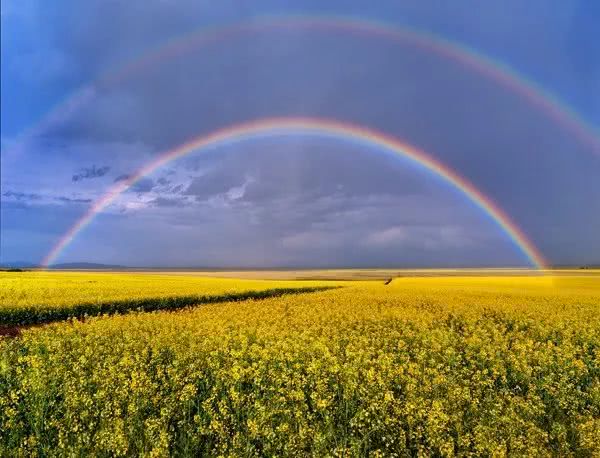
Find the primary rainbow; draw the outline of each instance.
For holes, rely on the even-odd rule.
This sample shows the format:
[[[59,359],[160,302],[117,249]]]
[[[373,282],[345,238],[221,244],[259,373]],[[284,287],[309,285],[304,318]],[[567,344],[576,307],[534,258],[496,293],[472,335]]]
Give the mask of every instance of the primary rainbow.
[[[539,269],[547,268],[543,257],[533,244],[514,222],[492,201],[467,180],[425,152],[395,138],[372,129],[333,120],[314,118],[268,118],[230,126],[196,138],[162,154],[155,160],[149,163],[125,180],[119,182],[110,188],[108,192],[94,203],[82,218],[77,221],[59,241],[42,261],[42,266],[47,267],[57,259],[63,251],[74,239],[100,212],[111,204],[119,195],[141,179],[170,162],[195,151],[241,141],[256,137],[266,137],[294,133],[312,134],[349,140],[378,147],[408,159],[443,179],[461,192],[490,217],[510,238],[513,242],[535,267]]]
[[[204,27],[178,37],[151,49],[114,70],[105,73],[73,94],[53,109],[39,122],[20,136],[15,148],[22,147],[27,139],[44,132],[48,128],[63,121],[83,105],[95,98],[99,90],[116,85],[163,61],[182,55],[198,47],[267,29],[312,28],[375,36],[411,45],[471,69],[522,97],[568,131],[593,152],[600,155],[600,135],[594,126],[588,124],[576,111],[534,82],[499,60],[490,58],[465,45],[412,27],[392,25],[368,19],[342,16],[321,16],[299,15],[291,16],[263,15],[245,21],[224,26]]]

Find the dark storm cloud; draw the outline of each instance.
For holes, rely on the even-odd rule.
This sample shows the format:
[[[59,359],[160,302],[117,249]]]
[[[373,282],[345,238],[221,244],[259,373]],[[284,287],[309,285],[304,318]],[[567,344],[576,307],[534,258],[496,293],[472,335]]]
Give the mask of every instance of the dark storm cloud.
[[[271,247],[267,265],[340,265],[346,262],[355,265],[396,264],[425,265],[441,252],[450,259],[457,260],[460,249],[465,252],[459,262],[474,263],[469,253],[481,250],[483,245],[498,246],[498,240],[491,241],[479,233],[481,221],[469,213],[451,192],[445,199],[440,193],[441,188],[428,181],[427,175],[386,156],[337,151],[329,144],[328,155],[319,150],[307,156],[302,167],[297,167],[293,159],[299,151],[287,151],[285,145],[277,145],[277,162],[268,152],[255,151],[245,156],[219,157],[198,181],[204,180],[204,186],[197,190],[204,200],[224,195],[232,188],[238,188],[250,176],[262,177],[246,184],[246,193],[240,198],[229,201],[226,206],[197,203],[190,212],[162,213],[161,221],[168,218],[173,226],[194,230],[211,250],[235,240],[237,246]],[[348,182],[341,162],[350,155],[364,177],[372,180],[371,185],[346,192],[338,186]],[[237,261],[225,250],[216,264],[229,262],[234,265],[260,265],[258,253],[244,255],[244,250],[236,251]],[[375,177],[393,178],[404,185],[396,187],[375,186]],[[165,210],[175,206],[182,209],[183,203],[166,197],[154,203]],[[205,260],[216,256],[205,249],[198,259]],[[290,165],[270,171],[273,163]],[[509,247],[507,259],[514,263],[514,253]],[[176,251],[180,249],[171,244],[169,249]],[[247,196],[255,186],[256,194]],[[263,186],[269,189],[268,193],[262,191]],[[194,259],[190,248],[189,256]]]
[[[333,115],[369,121],[379,118],[393,105],[405,107],[413,117],[429,128],[433,125],[423,116],[435,103],[408,103],[397,96],[404,92],[434,90],[439,78],[450,79],[455,75],[447,62],[441,62],[441,71],[431,71],[439,62],[423,61],[422,54],[408,46],[391,44],[384,40],[334,32],[260,32],[196,49],[181,57],[164,61],[147,72],[132,75],[118,86],[105,90],[90,110],[81,113],[81,122],[71,126],[82,135],[146,137],[152,144],[162,147],[182,141],[204,129],[250,117],[288,113]],[[239,3],[212,5],[202,2],[166,2],[152,1],[142,7],[136,1],[125,3],[86,2],[85,6],[73,5],[63,15],[61,23],[69,25],[56,30],[56,39],[75,62],[86,67],[113,68],[119,62],[128,62],[145,51],[210,21],[224,23],[249,14],[279,9],[274,2],[241,9]],[[450,34],[470,32],[494,44],[501,39],[508,49],[514,39],[518,44],[523,34],[531,35],[526,42],[511,48],[516,52],[541,40],[549,39],[543,28],[532,35],[528,22],[536,9],[513,1],[473,9],[473,3],[430,6],[411,1],[400,6],[395,2],[378,2],[376,8],[360,2],[331,2],[328,6],[299,0],[291,4],[314,12],[352,9],[374,17],[382,16],[391,22],[404,22],[411,19]],[[552,25],[560,22],[562,9],[545,14]],[[392,113],[389,120],[396,124],[404,124],[405,120]],[[498,16],[511,23],[511,34],[505,34],[505,22],[499,21]],[[521,12],[518,18],[508,17],[512,7]],[[430,80],[433,84],[414,84],[420,78]],[[465,90],[457,87],[454,91],[456,97],[463,95]],[[569,13],[573,8],[571,1],[563,9]],[[453,108],[461,110],[460,105],[452,104]],[[129,27],[134,20],[136,28]]]
[[[157,207],[170,207],[168,208],[177,207],[182,207],[189,204],[186,199],[178,198],[158,197],[149,203]]]
[[[82,169],[77,173],[72,176],[72,181],[77,182],[85,179],[89,179],[103,177],[110,170],[109,166],[96,167],[96,165],[92,165],[92,167]]]
[[[142,193],[146,193],[152,191],[155,186],[155,181],[150,178],[145,177],[139,180],[132,185],[129,189],[132,192]]]
[[[210,172],[203,176],[194,178],[191,183],[183,192],[186,195],[193,195],[199,200],[205,200],[224,193],[235,187],[243,184],[244,178],[228,170],[221,169]]]
[[[225,210],[209,206],[197,206],[189,210],[162,208],[161,217],[148,213],[137,223],[153,228],[153,234],[168,233],[164,222],[169,221],[170,235],[157,242],[163,249],[179,259],[179,265],[252,266],[337,266],[347,264],[364,266],[382,263],[386,265],[440,265],[439,253],[444,253],[443,263],[452,264],[454,260],[473,264],[477,257],[474,253],[498,251],[498,239],[479,235],[481,220],[471,219],[463,206],[452,200],[428,199],[416,200],[411,204],[392,199],[358,198],[350,205],[343,203],[344,197],[331,197],[311,202],[298,201],[282,192],[279,202],[263,206],[247,206],[237,203]],[[420,221],[415,211],[424,206],[437,215],[431,222]],[[512,247],[507,246],[501,258],[514,263],[516,258]],[[332,211],[325,211],[317,218],[315,208],[322,206]],[[223,250],[223,245],[236,245],[236,250]],[[406,223],[408,215],[412,215],[413,223]],[[459,222],[458,228],[451,222],[454,218]],[[168,262],[166,257],[154,262]]]
[[[92,199],[77,198],[73,198],[62,196],[60,196],[55,198],[55,200],[66,203],[73,203],[77,204],[86,203],[91,203]]]
[[[589,79],[600,76],[600,42],[598,41],[597,18],[600,17],[600,3],[580,0],[571,17],[570,30],[568,45],[570,45],[570,55],[576,68],[584,78]]]
[[[177,185],[171,188],[170,192],[175,194],[180,193],[183,191],[184,187],[184,185],[180,184]]]
[[[100,106],[90,104],[72,127],[78,134],[96,138],[140,139],[157,151],[165,150],[215,128],[262,116],[301,115],[331,117],[378,128],[418,146],[463,175],[490,196],[541,245],[547,236],[546,228],[562,216],[564,234],[572,234],[572,227],[563,221],[577,219],[583,228],[593,226],[592,212],[581,212],[580,208],[596,208],[600,191],[597,176],[598,165],[570,133],[552,123],[545,114],[535,109],[520,96],[462,67],[412,48],[361,37],[346,37],[333,34],[271,33],[263,32],[246,40],[199,50],[195,58],[182,58],[158,67],[139,78],[107,91]],[[252,178],[240,199],[253,203],[277,199],[277,180],[289,173],[284,162],[278,160],[275,153],[267,159],[278,165],[256,173],[249,166],[242,170],[223,170],[218,178],[209,175],[194,180],[186,191],[201,200],[225,193]],[[343,160],[344,173],[355,178],[342,181],[342,190],[327,182],[297,190],[308,199],[330,192],[396,192],[402,181],[384,176],[366,179],[351,161]],[[584,254],[589,243],[599,244],[596,238],[586,233],[577,250]],[[581,207],[571,205],[572,200],[581,202]],[[245,152],[248,146],[242,143],[238,148]],[[303,166],[292,161],[294,168]]]
[[[147,192],[151,191],[154,187],[165,187],[172,183],[165,177],[160,177],[155,181],[148,178],[143,178],[132,185],[131,190],[138,192]],[[131,179],[131,175],[127,174],[122,174],[118,176],[112,181],[115,183]]]
[[[183,193],[204,200],[226,193],[232,189],[240,187],[244,188],[241,200],[248,203],[267,203],[289,194],[300,196],[307,201],[331,195],[342,195],[349,198],[361,196],[382,195],[402,196],[427,192],[431,184],[413,171],[398,159],[373,152],[369,152],[351,145],[311,140],[305,140],[300,143],[292,140],[269,143],[254,147],[248,153],[226,155],[218,160],[201,176],[195,178]]]
[[[74,170],[105,159],[106,143],[141,144],[143,148],[109,149],[110,164],[119,171],[135,170],[158,154],[205,132],[257,117],[316,116],[338,119],[376,128],[418,147],[466,177],[496,201],[551,257],[577,259],[600,252],[599,228],[600,202],[599,166],[584,145],[520,95],[454,62],[407,45],[361,34],[288,28],[254,33],[212,42],[119,79],[118,84],[94,84],[96,97],[43,136],[73,146],[81,139],[97,147],[62,156],[71,158]],[[338,142],[307,141],[290,148],[284,144],[240,142],[233,155],[202,161],[192,182],[149,177],[134,185],[127,197],[154,200],[135,216],[144,220],[144,231],[135,231],[136,222],[130,222],[130,240],[136,243],[139,259],[149,259],[153,237],[163,241],[174,227],[187,228],[171,241],[174,255],[186,260],[209,255],[247,262],[321,262],[329,251],[327,262],[388,262],[393,256],[381,241],[398,240],[402,259],[433,263],[439,256],[457,263],[478,260],[452,244],[454,234],[478,240],[481,231],[498,231],[481,223],[481,213],[472,220],[463,196],[458,198],[429,176],[404,165]],[[23,53],[14,78],[21,91],[3,90],[3,101],[14,98],[14,114],[27,111],[36,116],[47,107],[32,107],[31,99],[63,99],[67,87],[77,88],[107,71],[131,63],[146,51],[192,30],[222,24],[263,11],[341,13],[413,26],[448,37],[505,62],[581,110],[597,124],[600,119],[597,42],[596,8],[568,0],[549,8],[543,1],[465,2],[380,1],[305,1],[252,3],[179,1],[81,2],[35,2],[30,30],[20,34],[19,40],[30,40],[35,53]],[[505,246],[492,243],[489,252],[476,250],[480,258],[502,259]],[[49,63],[34,82],[17,76],[39,67],[45,58]],[[423,253],[423,245],[435,245],[434,238],[451,244],[435,253]],[[187,251],[191,243],[206,237],[210,246]],[[98,185],[99,179],[85,182],[76,174],[77,187]],[[231,241],[248,247],[230,254]],[[465,233],[454,229],[471,225],[474,229]],[[23,172],[37,165],[24,161]],[[356,241],[380,241],[368,247]],[[196,226],[209,221],[201,233]],[[131,177],[121,174],[115,182]]]
[[[43,197],[40,194],[32,193],[17,192],[9,190],[10,191],[5,191],[3,194],[4,197],[13,198],[17,200],[39,200]]]
[[[596,122],[600,124],[600,77],[600,33],[598,29],[598,19],[600,15],[600,3],[581,0],[572,15],[567,44],[572,64],[573,71],[577,73],[580,79],[579,89],[580,95],[588,112],[596,114]]]
[[[36,263],[40,261],[76,221],[80,219],[85,208],[80,205],[65,205],[64,203],[44,204],[33,203],[25,206],[17,202],[3,202],[0,208],[0,220],[2,237],[0,237],[0,250],[1,256],[4,261],[24,260]]]

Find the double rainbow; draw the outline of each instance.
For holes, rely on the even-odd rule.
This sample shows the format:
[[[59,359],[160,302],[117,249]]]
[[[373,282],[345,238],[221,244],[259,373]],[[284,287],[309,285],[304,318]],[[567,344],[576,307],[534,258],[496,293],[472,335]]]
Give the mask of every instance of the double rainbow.
[[[141,179],[167,164],[194,152],[199,152],[222,145],[240,142],[251,138],[277,136],[292,134],[306,134],[330,137],[351,141],[394,153],[411,161],[439,177],[461,192],[472,202],[484,212],[503,230],[534,267],[541,269],[546,268],[546,262],[541,254],[527,237],[519,228],[490,198],[486,196],[465,178],[435,159],[431,155],[395,138],[372,129],[332,120],[313,118],[274,118],[248,122],[221,129],[194,139],[162,154],[155,160],[149,163],[125,180],[117,182],[108,192],[94,203],[82,218],[78,220],[60,240],[43,260],[42,265],[47,267],[54,262],[83,229],[89,225],[97,215],[114,202],[117,197]]]

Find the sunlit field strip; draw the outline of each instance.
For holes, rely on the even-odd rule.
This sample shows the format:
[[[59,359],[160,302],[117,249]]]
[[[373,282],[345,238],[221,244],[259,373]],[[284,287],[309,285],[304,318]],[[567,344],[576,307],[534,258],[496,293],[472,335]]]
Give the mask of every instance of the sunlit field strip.
[[[285,281],[242,280],[120,273],[42,272],[0,272],[0,325],[8,326],[41,323],[63,319],[108,313],[121,313],[137,309],[147,311],[178,308],[203,303],[262,298],[284,294],[313,291],[321,288],[338,286],[344,284],[339,282],[307,282]]]
[[[600,453],[600,283],[597,278],[562,277],[462,278],[401,278],[386,286],[379,282],[364,282],[331,291],[253,301],[209,305],[177,312],[135,313],[26,330],[19,338],[0,340],[0,428],[3,432],[0,454],[44,455],[49,450],[58,455],[179,455],[270,456],[377,455],[594,456]]]
[[[141,298],[114,300],[103,302],[85,302],[62,307],[58,306],[46,307],[39,305],[0,309],[0,335],[6,334],[2,331],[8,327],[12,328],[8,330],[12,335],[14,326],[41,324],[73,318],[81,318],[106,314],[119,314],[133,311],[148,312],[164,310],[175,310],[187,307],[226,302],[235,302],[249,300],[257,300],[294,294],[311,293],[327,290],[335,287],[321,287],[283,288],[274,288],[263,290],[240,291],[217,294],[178,296],[165,296],[150,298]]]

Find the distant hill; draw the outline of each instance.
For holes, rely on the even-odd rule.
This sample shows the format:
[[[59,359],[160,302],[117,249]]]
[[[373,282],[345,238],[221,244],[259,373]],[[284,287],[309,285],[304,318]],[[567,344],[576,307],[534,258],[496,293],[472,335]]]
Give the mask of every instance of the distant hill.
[[[63,263],[53,264],[48,267],[50,269],[84,269],[93,270],[120,270],[129,269],[126,266],[118,265],[85,262],[70,262],[68,263]],[[0,269],[6,270],[9,269],[39,269],[43,267],[33,263],[21,261],[16,261],[12,262],[4,262],[0,263]]]
[[[4,262],[0,263],[0,269],[16,269],[14,268],[23,269],[29,269],[38,267],[37,265],[29,262],[19,261],[16,261],[12,262]]]
[[[128,267],[120,265],[102,264],[98,263],[80,262],[73,262],[69,263],[63,263],[53,264],[49,266],[49,269],[79,269],[102,270],[116,270],[127,269]]]

